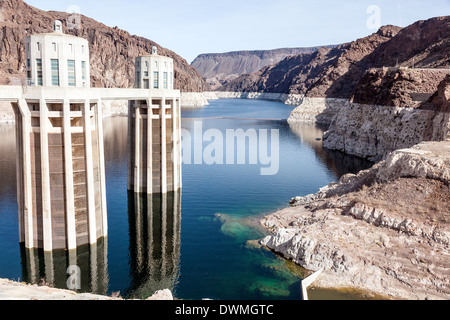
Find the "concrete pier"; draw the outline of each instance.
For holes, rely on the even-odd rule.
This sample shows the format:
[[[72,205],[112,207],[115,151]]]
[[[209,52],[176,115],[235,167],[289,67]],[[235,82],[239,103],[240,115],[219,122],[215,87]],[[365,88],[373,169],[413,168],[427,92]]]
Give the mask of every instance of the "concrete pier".
[[[72,249],[87,244],[94,244],[98,239],[107,236],[106,213],[106,192],[104,178],[104,164],[101,160],[103,136],[99,111],[99,100],[82,100],[65,97],[58,99],[46,99],[44,88],[35,99],[21,99],[13,105],[18,121],[16,125],[18,164],[19,228],[20,238],[27,248],[41,248],[45,251],[51,251],[55,249]]]
[[[128,140],[129,150],[128,173],[128,190],[138,193],[154,194],[178,191],[181,187],[181,117],[180,92],[173,89],[173,59],[157,55],[155,48],[153,54],[149,56],[140,57],[136,59],[136,88],[143,86],[150,91],[147,100],[137,100],[129,102],[129,117]],[[149,88],[149,82],[154,86]]]
[[[165,193],[179,190],[181,186],[181,152],[180,119],[180,99],[174,95],[171,96],[153,97],[145,101],[131,101],[129,107],[129,142],[128,189],[137,193],[144,193],[148,194]]]
[[[86,244],[93,244],[99,239],[108,235],[106,199],[106,188],[101,101],[122,100],[130,100],[129,129],[129,152],[128,189],[138,193],[165,193],[181,189],[181,139],[180,94],[179,90],[143,89],[63,88],[40,87],[0,86],[0,100],[11,103],[16,116],[17,171],[20,242],[25,244],[26,248],[39,248],[49,251],[57,249],[73,249]],[[153,120],[147,123],[147,113],[149,109]],[[147,154],[152,154],[151,161],[147,161]]]

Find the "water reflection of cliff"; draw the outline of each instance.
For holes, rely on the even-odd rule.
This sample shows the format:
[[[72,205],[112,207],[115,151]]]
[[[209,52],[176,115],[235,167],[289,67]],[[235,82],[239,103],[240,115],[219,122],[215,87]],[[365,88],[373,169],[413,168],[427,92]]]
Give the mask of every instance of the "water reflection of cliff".
[[[128,128],[127,117],[113,117],[104,119],[103,124],[104,140],[104,144],[105,160],[110,161],[117,162],[126,161],[127,157],[127,136]]]
[[[83,246],[71,251],[63,250],[56,250],[52,252],[44,252],[43,250],[31,249],[27,249],[21,244],[22,281],[33,284],[38,284],[42,279],[52,287],[64,289],[77,289],[74,287],[69,288],[67,283],[71,275],[79,275],[78,279],[70,282],[71,285],[80,284],[79,292],[90,292],[103,295],[107,293],[109,283],[107,253],[107,241],[101,238],[96,245],[87,246]],[[68,268],[73,266],[77,267],[68,273]]]
[[[349,155],[342,152],[324,149],[322,139],[325,128],[315,125],[311,125],[300,123],[289,123],[290,129],[300,138],[302,142],[308,145],[313,149],[320,160],[337,175],[338,178],[347,173],[353,173],[355,174],[362,170],[367,169],[373,166],[373,163],[364,159]]]
[[[174,290],[179,278],[180,248],[181,220],[181,193],[177,192],[164,195],[159,194],[155,195],[135,194],[130,192],[128,195],[129,217],[130,251],[130,270],[132,281],[127,295],[131,294],[137,298],[145,298],[152,295],[155,291],[165,289]]]

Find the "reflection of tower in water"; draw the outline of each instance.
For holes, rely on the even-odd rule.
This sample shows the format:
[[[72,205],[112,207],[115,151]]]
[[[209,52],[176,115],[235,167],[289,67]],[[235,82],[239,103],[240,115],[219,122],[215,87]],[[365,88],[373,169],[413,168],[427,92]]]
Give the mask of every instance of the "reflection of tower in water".
[[[136,194],[129,191],[128,196],[129,212],[130,256],[130,272],[133,279],[126,295],[138,298],[145,298],[152,295],[156,291],[164,289],[173,290],[178,282],[179,274],[181,219],[181,192],[170,192],[166,194]]]
[[[57,288],[75,290],[79,292],[90,292],[105,295],[107,292],[109,283],[107,253],[107,241],[101,238],[96,244],[82,246],[74,250],[57,250],[46,252],[40,249],[27,249],[22,243],[21,248],[22,281],[33,284],[37,284],[43,279],[51,286]]]

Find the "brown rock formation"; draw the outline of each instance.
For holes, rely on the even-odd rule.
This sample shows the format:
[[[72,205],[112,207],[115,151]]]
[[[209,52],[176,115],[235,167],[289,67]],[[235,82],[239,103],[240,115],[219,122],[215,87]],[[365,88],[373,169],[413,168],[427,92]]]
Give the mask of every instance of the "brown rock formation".
[[[394,67],[447,68],[450,64],[450,16],[433,18],[425,21],[419,21],[403,29],[393,26],[382,27],[378,32],[364,38],[337,47],[333,49],[321,49],[316,52],[287,58],[276,65],[264,68],[256,73],[242,76],[220,89],[222,91],[249,91],[303,94],[310,97],[350,98],[355,88],[367,70],[371,68]]]
[[[335,48],[322,48],[315,52],[287,58],[275,65],[267,67],[253,74],[242,76],[219,90],[224,91],[258,91],[277,93],[284,93],[303,94],[310,97],[339,97],[350,96],[354,87],[370,64],[360,62],[374,51],[378,46],[387,41],[397,34],[400,28],[393,26],[382,27],[377,33],[350,43],[341,45]],[[331,89],[332,95],[327,94]]]
[[[223,53],[200,54],[191,64],[206,80],[212,89],[216,89],[223,85],[227,84],[241,75],[255,72],[267,66],[275,64],[289,56],[294,56],[305,53],[311,53],[316,51],[321,47],[312,47],[308,48],[285,48],[272,50],[238,51]],[[330,48],[335,46],[326,46]]]
[[[450,142],[433,142],[421,144],[410,149],[393,152],[386,160],[367,170],[354,175],[350,174],[342,177],[339,182],[322,188],[317,194],[291,199],[293,206],[268,216],[260,222],[273,234],[262,240],[262,244],[311,271],[325,270],[313,285],[320,287],[346,288],[350,287],[390,296],[392,298],[415,299],[448,299],[450,294],[450,283],[447,276],[450,269],[450,261],[448,257],[448,246],[450,242],[450,191],[449,187],[450,171]]]
[[[112,28],[85,16],[81,16],[81,28],[69,30],[65,27],[65,33],[87,38],[90,46],[91,80],[91,85],[98,87],[132,87],[134,82],[134,60],[137,56],[150,53],[152,46],[157,46],[159,54],[170,57],[174,59],[176,89],[186,92],[200,92],[209,90],[209,87],[197,72],[182,58],[173,52],[148,39],[132,35],[127,32],[116,27]],[[10,84],[14,78],[25,79],[25,66],[24,39],[27,35],[51,31],[52,21],[58,19],[66,26],[71,14],[60,12],[48,12],[40,10],[28,5],[22,0],[0,0],[0,7],[3,18],[0,22],[0,84]]]
[[[428,110],[432,110],[440,112],[450,113],[450,74],[447,74],[447,75],[438,86],[438,90],[431,96],[431,98],[420,106],[420,109]],[[450,69],[449,72],[450,73]]]
[[[438,89],[439,84],[450,74],[450,69],[420,69],[398,68],[384,68],[380,69],[370,69],[363,77],[355,89],[353,97],[353,102],[357,103],[387,106],[406,107],[417,107],[421,104],[429,99]]]

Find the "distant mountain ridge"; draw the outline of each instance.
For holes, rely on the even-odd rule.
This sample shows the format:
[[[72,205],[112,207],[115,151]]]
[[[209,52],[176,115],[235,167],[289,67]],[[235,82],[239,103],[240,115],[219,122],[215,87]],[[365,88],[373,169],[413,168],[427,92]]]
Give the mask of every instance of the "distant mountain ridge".
[[[146,38],[131,35],[127,32],[116,27],[111,28],[95,20],[81,15],[81,29],[67,30],[67,22],[71,14],[52,11],[47,12],[33,7],[27,4],[22,0],[0,0],[0,7],[2,18],[0,22],[0,84],[9,84],[15,79],[25,79],[25,44],[24,40],[27,35],[37,33],[50,32],[52,28],[52,21],[57,19],[63,21],[65,33],[70,34],[88,39],[90,50],[91,78],[91,85],[98,87],[121,88],[133,87],[135,75],[134,65],[136,56],[150,54],[152,46],[158,46],[158,54],[174,58],[175,80],[175,88],[185,92],[201,92],[211,90],[207,84],[194,68],[189,65],[186,60],[175,53]]]
[[[209,53],[199,55],[191,64],[206,80],[214,90],[215,89],[235,79],[239,76],[257,71],[264,67],[275,64],[289,56],[294,56],[305,53],[309,53],[317,51],[320,47],[307,47],[303,48],[283,48],[271,50],[236,51],[223,53]],[[330,48],[335,46],[324,46]]]
[[[372,68],[393,67],[448,68],[450,64],[450,16],[432,18],[425,21],[419,21],[405,28],[393,26],[384,26],[377,32],[367,37],[332,48],[322,48],[317,51],[286,58],[278,63],[264,68],[256,72],[241,76],[218,89],[222,91],[283,93],[290,94],[300,94],[311,97],[350,98],[359,82],[367,71]]]

